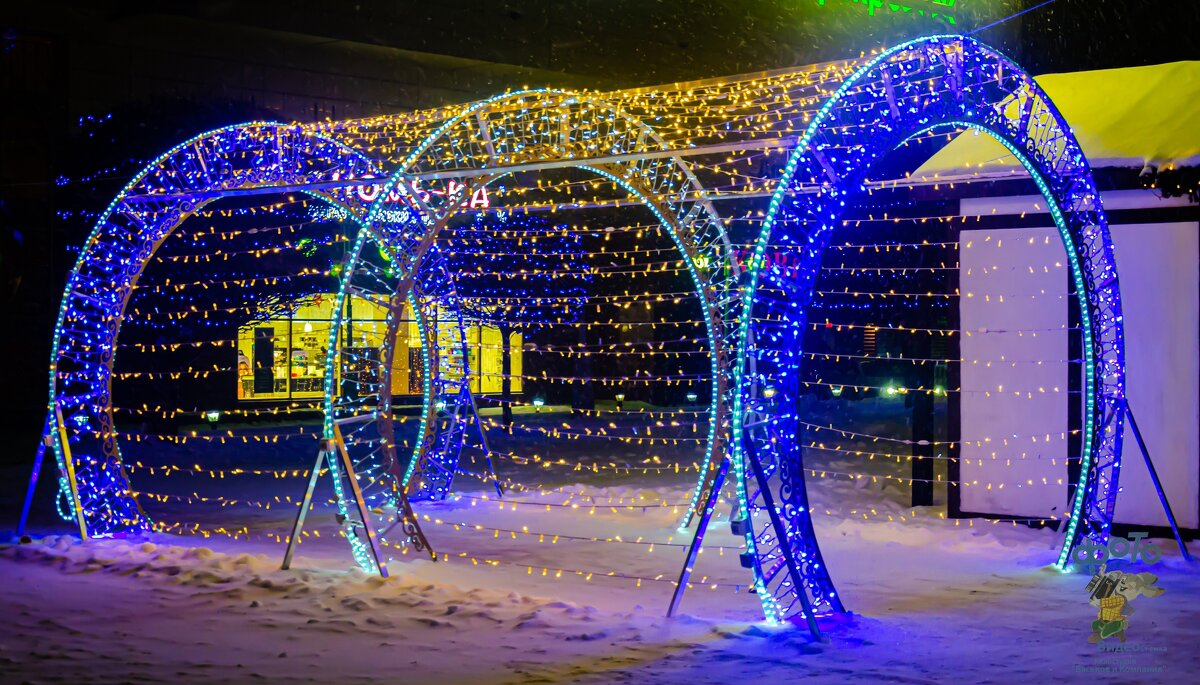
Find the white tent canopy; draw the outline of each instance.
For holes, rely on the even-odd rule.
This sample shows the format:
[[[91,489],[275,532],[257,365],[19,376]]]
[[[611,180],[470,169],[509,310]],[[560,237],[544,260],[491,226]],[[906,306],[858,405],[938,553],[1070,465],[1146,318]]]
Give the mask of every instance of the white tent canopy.
[[[1113,167],[1136,168],[1151,165],[1161,170],[1200,164],[1200,60],[1150,66],[1044,75],[1036,79],[1070,124],[1093,168]],[[951,177],[995,176],[1022,172],[1018,160],[989,136],[967,131],[959,135],[917,170],[912,176],[924,180]]]

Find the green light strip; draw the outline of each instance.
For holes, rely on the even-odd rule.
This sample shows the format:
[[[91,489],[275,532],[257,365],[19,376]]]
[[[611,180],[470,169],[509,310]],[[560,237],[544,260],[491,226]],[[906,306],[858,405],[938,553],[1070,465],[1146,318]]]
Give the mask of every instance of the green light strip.
[[[861,5],[869,17],[881,17],[887,14],[900,14],[932,21],[940,19],[953,28],[957,23],[956,18],[937,8],[951,9],[955,7],[956,0],[904,0],[904,3],[880,0],[844,0],[839,4]],[[818,7],[830,7],[827,0],[815,0]]]

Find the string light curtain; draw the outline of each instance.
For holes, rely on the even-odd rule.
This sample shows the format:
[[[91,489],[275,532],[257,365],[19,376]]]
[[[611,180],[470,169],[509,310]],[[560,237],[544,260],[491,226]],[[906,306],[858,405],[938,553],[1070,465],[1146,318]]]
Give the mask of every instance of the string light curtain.
[[[388,489],[426,481],[445,496],[469,427],[481,423],[462,368],[440,372],[444,352],[462,344],[462,303],[443,255],[433,247],[455,216],[465,212],[570,216],[570,212],[643,207],[677,252],[641,254],[635,241],[628,264],[592,271],[595,281],[674,272],[688,285],[674,290],[699,306],[697,351],[708,355],[711,392],[698,483],[680,518],[698,526],[691,548],[699,547],[727,466],[745,519],[735,523],[745,536],[744,562],[767,619],[807,618],[842,607],[812,531],[796,399],[801,388],[804,332],[812,326],[856,327],[828,310],[828,322],[811,317],[815,279],[820,265],[832,228],[843,224],[847,203],[875,190],[989,180],[972,169],[953,179],[888,178],[880,159],[902,145],[970,127],[997,138],[1033,177],[1059,230],[1082,316],[1085,417],[1081,468],[1057,565],[1066,568],[1081,541],[1105,542],[1117,489],[1123,408],[1123,344],[1118,287],[1107,226],[1086,161],[1068,127],[1031,77],[1006,58],[970,38],[937,35],[844,62],[666,87],[598,94],[537,90],[508,93],[477,103],[394,116],[306,125],[246,124],[192,138],[146,166],[101,216],[69,278],[54,335],[46,438],[57,457],[70,511],[85,533],[106,534],[147,527],[118,448],[110,386],[120,327],[142,270],[176,226],[215,199],[265,193],[314,195],[343,210],[361,226],[330,273],[339,280],[329,330],[322,437],[334,438],[339,421],[361,418],[363,438],[355,457],[385,502]],[[398,313],[407,302],[421,321],[426,370],[420,424],[408,472],[399,475],[388,381],[400,316],[389,316],[384,344],[367,358],[338,333],[355,296]],[[920,295],[868,291],[820,298],[847,311],[855,297]],[[183,261],[202,265],[218,255],[219,237],[207,236],[203,251]],[[910,335],[949,335],[951,331],[932,325],[906,329]],[[672,346],[657,342],[635,353],[669,353]],[[363,547],[348,533],[360,563],[371,569]],[[411,535],[420,522],[396,512]],[[576,321],[583,330],[609,325],[602,321]],[[958,268],[948,263],[915,267],[922,271]],[[600,353],[558,345],[544,350]],[[345,512],[345,489],[338,485],[336,497]],[[244,247],[261,256],[276,248]],[[138,308],[136,317],[165,318]],[[185,310],[174,321],[203,315]]]

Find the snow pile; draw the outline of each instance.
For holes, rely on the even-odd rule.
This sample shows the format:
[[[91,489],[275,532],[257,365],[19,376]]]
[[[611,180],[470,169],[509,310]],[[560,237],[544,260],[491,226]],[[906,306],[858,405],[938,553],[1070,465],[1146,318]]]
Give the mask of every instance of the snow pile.
[[[50,536],[31,544],[0,547],[0,558],[46,567],[65,574],[102,574],[147,580],[151,585],[166,584],[193,596],[256,609],[273,604],[285,609],[289,601],[316,597],[316,604],[300,611],[309,624],[326,623],[336,632],[386,630],[396,626],[384,617],[392,606],[403,608],[404,619],[426,627],[457,629],[480,623],[499,630],[546,629],[565,639],[584,639],[578,632],[595,623],[598,609],[555,599],[480,588],[465,590],[454,585],[430,583],[402,576],[385,578],[356,569],[342,571],[310,570],[280,570],[278,560],[263,554],[227,554],[208,548],[113,540],[95,540],[83,545],[69,536]],[[622,624],[641,620],[630,615],[620,615]]]
[[[664,618],[690,537],[677,527],[695,480],[695,471],[637,473],[509,467],[501,475],[526,484],[498,500],[486,484],[463,478],[449,500],[414,504],[440,562],[410,553],[389,561],[390,579],[357,571],[336,525],[326,485],[308,519],[308,530],[290,571],[279,571],[284,536],[294,518],[298,479],[137,474],[150,491],[225,497],[238,503],[188,504],[174,497],[148,502],[154,520],[195,521],[205,528],[250,531],[238,538],[161,535],[80,543],[55,534],[26,545],[0,545],[0,670],[6,682],[174,682],[361,683],[387,681],[454,683],[724,683],[804,680],[808,683],[943,682],[1191,682],[1200,671],[1200,572],[1180,559],[1170,541],[1156,540],[1165,558],[1150,568],[1167,594],[1134,602],[1126,654],[1106,651],[1086,641],[1097,610],[1088,604],[1087,578],[1051,570],[1059,542],[1053,531],[979,521],[944,521],[943,506],[911,508],[907,461],[854,454],[889,450],[866,438],[837,437],[842,450],[805,450],[806,477],[819,545],[849,614],[820,620],[826,641],[814,642],[803,627],[768,627],[738,557],[744,541],[730,532],[730,489],[714,517],[677,619]],[[858,406],[853,425],[866,434],[895,435],[907,412],[901,403]],[[239,467],[302,468],[309,455],[265,452],[236,454]],[[625,457],[571,442],[555,456],[599,465]],[[662,451],[663,463],[690,463],[691,455]],[[221,465],[197,452],[180,463]],[[245,505],[245,501],[278,503],[270,508]],[[832,448],[833,437],[813,434]]]
[[[504,589],[522,577],[487,571],[454,585],[439,577],[456,566],[422,562],[395,565],[396,577],[385,579],[327,567],[345,566],[345,557],[306,559],[305,569],[279,571],[276,556],[142,541],[100,540],[85,544],[53,536],[28,545],[0,546],[0,577],[5,578],[5,624],[0,630],[0,661],[8,682],[215,682],[358,683],[391,678],[440,683],[611,682],[684,683],[804,678],[819,683],[869,683],[883,678],[913,682],[1014,682],[1158,682],[1200,672],[1200,657],[1192,648],[1200,638],[1200,576],[1172,555],[1154,569],[1168,598],[1142,599],[1131,621],[1130,653],[1105,652],[1085,641],[1094,609],[1087,605],[1083,579],[1012,559],[1007,544],[1020,542],[1044,561],[1047,552],[1026,528],[944,529],[934,552],[906,526],[847,520],[824,532],[823,545],[846,599],[857,613],[821,621],[828,641],[812,643],[804,629],[767,627],[750,621],[666,620],[658,608],[605,609],[611,596],[621,603],[621,587],[575,581],[534,583],[548,593],[598,600],[584,603]],[[729,593],[698,594],[685,602],[695,614],[708,603],[733,600]],[[1150,669],[1142,678],[1120,668]],[[246,543],[219,543],[236,550]]]
[[[6,597],[8,625],[0,637],[0,663],[13,673],[71,673],[70,682],[114,682],[137,668],[145,677],[169,679],[181,682],[205,682],[211,677],[296,682],[328,682],[331,673],[344,674],[351,682],[370,673],[382,674],[407,664],[467,681],[483,665],[522,673],[524,662],[586,658],[612,645],[642,642],[648,634],[667,638],[654,649],[678,648],[675,636],[714,638],[727,631],[697,620],[671,622],[647,612],[605,613],[593,606],[493,589],[469,589],[402,576],[384,579],[357,571],[279,570],[277,560],[261,554],[223,553],[211,549],[118,540],[96,540],[83,545],[67,537],[52,536],[31,544],[0,547],[0,565],[10,587],[27,584],[38,593]],[[71,646],[59,654],[65,638]]]

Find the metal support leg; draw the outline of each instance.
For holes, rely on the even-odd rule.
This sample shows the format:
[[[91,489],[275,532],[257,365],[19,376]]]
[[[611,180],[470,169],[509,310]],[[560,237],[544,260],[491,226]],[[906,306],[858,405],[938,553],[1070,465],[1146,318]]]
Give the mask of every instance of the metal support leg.
[[[470,398],[470,403],[475,423],[485,455],[488,471],[496,491],[499,497],[503,498],[504,494],[504,490],[495,470],[488,441],[479,414],[476,401],[473,394],[466,390]]]
[[[80,535],[82,541],[87,541],[89,537],[85,518],[79,494],[75,471],[65,424],[62,417],[61,410],[56,404],[54,410],[54,415],[60,447],[62,451],[63,462],[67,471],[67,478],[72,502]]]
[[[352,461],[345,446],[344,440],[339,426],[335,422],[334,429],[337,451],[351,489],[356,507],[359,513],[364,533],[380,574],[384,578],[388,577],[387,567],[374,531],[370,521],[370,515],[359,485]]]
[[[775,506],[769,487],[769,482],[753,449],[747,449],[747,462],[752,469],[763,499],[763,504],[779,542],[779,549],[783,556],[796,594],[801,602],[802,610],[811,633],[815,640],[822,640],[820,631],[815,618],[815,614],[801,575],[789,543],[789,536]]]
[[[1066,537],[1068,526],[1068,518],[1058,519],[1059,524],[1051,541],[1047,549],[1054,550],[1061,550],[1065,544]]]
[[[332,478],[340,478],[338,471],[339,467],[345,471],[356,509],[370,550],[381,576],[388,577],[388,571],[378,541],[371,523],[369,511],[364,499],[339,426],[334,424],[334,439],[322,440],[310,477],[309,483],[296,518],[281,567],[284,571],[290,568],[296,546],[298,543],[322,468],[322,462],[327,460]],[[411,509],[405,507],[405,511],[411,516]]]
[[[688,511],[687,515],[681,523],[679,528],[689,528],[698,514],[698,508],[693,507]],[[713,481],[709,483],[709,487],[718,488],[714,483],[720,476],[713,475]],[[711,491],[704,496],[706,501],[713,500]],[[725,468],[723,460],[722,466],[718,466],[717,470]],[[700,485],[700,492],[703,492],[704,485]],[[703,468],[708,469],[707,463]]]
[[[317,457],[311,472],[309,483],[295,521],[281,567],[282,570],[289,570],[295,549],[302,531],[308,510],[311,504],[315,489],[322,467],[322,462],[326,455],[326,449],[323,441],[322,447],[318,449]]]
[[[722,462],[717,474],[713,481],[709,495],[706,499],[682,569],[667,612],[667,617],[673,617],[678,608],[689,581],[695,563],[718,499],[729,467],[729,459],[725,458]]]
[[[36,454],[29,483],[16,533],[18,538],[24,535],[27,522],[45,453],[46,447],[51,443],[53,438],[49,433],[50,427],[49,417]]]
[[[1144,459],[1159,499],[1178,545],[1184,559],[1190,562],[1192,559],[1182,539],[1172,510],[1168,501],[1149,453],[1128,402],[1125,403],[1125,411],[1136,440]]]

